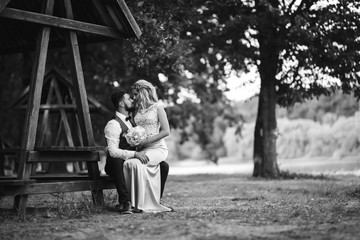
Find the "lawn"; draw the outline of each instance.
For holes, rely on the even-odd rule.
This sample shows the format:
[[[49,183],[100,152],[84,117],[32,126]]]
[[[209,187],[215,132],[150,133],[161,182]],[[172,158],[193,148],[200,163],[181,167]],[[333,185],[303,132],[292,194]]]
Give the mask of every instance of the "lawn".
[[[101,208],[92,206],[91,198],[87,192],[61,194],[53,195],[39,195],[30,197],[29,207],[25,218],[18,217],[9,210],[12,203],[10,198],[1,199],[0,220],[0,239],[162,239],[345,239],[359,239],[360,219],[360,178],[356,176],[314,177],[304,176],[296,179],[280,180],[255,179],[245,175],[237,174],[203,174],[201,175],[170,175],[167,183],[165,195],[162,200],[163,204],[174,208],[176,212],[164,213],[147,213],[127,215],[120,215],[113,206],[116,202],[116,195],[114,190],[105,190],[106,206]]]

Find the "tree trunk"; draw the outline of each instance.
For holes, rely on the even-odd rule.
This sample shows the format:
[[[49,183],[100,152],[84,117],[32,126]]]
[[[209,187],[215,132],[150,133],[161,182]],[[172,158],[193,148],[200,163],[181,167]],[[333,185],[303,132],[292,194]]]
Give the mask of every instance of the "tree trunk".
[[[255,127],[254,136],[254,151],[253,155],[254,161],[254,166],[253,177],[259,177],[262,175],[261,172],[263,160],[263,147],[262,140],[263,142],[262,135],[263,137],[262,111],[262,101],[261,92],[260,92],[258,105],[258,109]]]
[[[263,155],[262,159],[261,176],[268,178],[278,178],[280,174],[279,169],[277,163],[276,140],[277,134],[277,126],[275,110],[276,105],[275,90],[275,76],[263,76],[261,79],[262,85],[261,83],[262,93],[260,96],[262,99],[261,101],[260,99],[261,105],[258,106],[261,107],[261,119],[263,128],[262,129],[263,136],[261,137],[262,151]],[[264,66],[262,67],[266,68],[269,66]]]
[[[276,12],[273,11],[278,5],[278,1],[272,0],[268,2],[262,1],[257,1],[258,26],[259,36],[258,38],[260,50],[260,64],[258,65],[261,81],[261,86],[259,100],[259,106],[255,130],[254,149],[254,171],[253,176],[257,176],[269,178],[278,178],[280,175],[279,169],[277,163],[276,142],[277,132],[277,126],[275,109],[276,107],[276,80],[277,66],[279,59],[279,43],[280,39],[278,39],[275,26],[276,16]]]

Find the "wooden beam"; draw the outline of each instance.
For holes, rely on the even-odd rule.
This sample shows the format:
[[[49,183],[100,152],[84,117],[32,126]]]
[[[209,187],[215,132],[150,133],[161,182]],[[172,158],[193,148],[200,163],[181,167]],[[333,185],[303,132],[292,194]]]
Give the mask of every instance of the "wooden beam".
[[[95,8],[99,14],[100,18],[104,21],[107,26],[109,26],[114,27],[114,23],[110,18],[108,14],[108,13],[104,7],[104,5],[98,0],[92,0],[92,2]]]
[[[24,130],[23,139],[21,147],[23,151],[20,158],[20,166],[18,174],[18,178],[21,179],[27,178],[29,173],[25,171],[25,160],[26,162],[24,151],[33,150],[35,145],[36,134],[37,130],[39,113],[39,108],[41,99],[43,83],[47,57],[50,34],[50,27],[44,27],[40,30],[37,42],[36,53],[35,58],[31,82],[30,85],[28,104],[26,114]],[[46,14],[52,14],[54,2],[54,0],[48,0],[45,10]]]
[[[67,110],[71,109],[75,110],[76,109],[76,105],[74,104],[41,104],[40,107],[40,109],[45,110],[49,109],[50,110],[57,111],[61,109]],[[15,109],[27,109],[27,106],[25,105],[19,105],[21,106],[16,106]],[[98,107],[94,106],[89,106],[90,109],[99,109]],[[105,109],[105,111],[109,111],[107,110]]]
[[[64,125],[64,129],[66,134],[66,136],[69,146],[74,146],[73,138],[72,137],[70,125],[68,121],[66,113],[64,109],[60,109],[60,111],[61,119]],[[60,89],[57,83],[58,82],[53,83],[55,84],[54,88],[58,104],[63,104],[62,97],[60,91]]]
[[[82,136],[83,141],[85,146],[94,146],[95,144],[88,103],[86,90],[82,66],[81,61],[78,41],[77,37],[76,32],[72,31],[68,31],[66,38],[67,48],[71,56],[71,63],[74,88],[74,94],[77,106],[77,109]],[[87,162],[88,174],[91,179],[100,179],[100,174],[99,168],[97,162]],[[92,195],[94,203],[102,205],[104,204],[103,192],[100,190],[93,190]],[[71,4],[70,0],[64,0],[65,11],[67,19],[73,19],[73,13]]]
[[[3,10],[11,0],[1,0],[0,3],[0,14]]]
[[[0,185],[0,196],[12,196],[20,194],[32,195],[35,194],[60,193],[65,192],[84,191],[88,191],[90,190],[94,192],[96,191],[98,192],[104,189],[115,189],[114,183],[112,179],[106,178],[108,179],[90,180],[81,180],[65,181],[67,180],[49,182],[39,183],[30,183],[33,181],[30,181],[24,184],[21,182],[17,185],[5,185],[7,184]]]
[[[35,163],[40,162],[77,162],[81,161],[88,162],[98,162],[99,160],[99,154],[98,152],[88,151],[82,151],[84,152],[78,151],[29,151],[28,153],[28,157],[27,161]]]
[[[90,23],[87,23],[70,19],[62,18],[44,14],[31,12],[10,8],[4,8],[2,12],[0,13],[0,17],[19,20],[27,22],[35,23],[43,25],[48,26],[56,27],[64,29],[77,31],[86,33],[99,35],[113,38],[117,39],[121,39],[122,37],[119,31],[116,30],[109,27],[99,25]]]
[[[26,114],[23,138],[21,149],[18,173],[17,179],[26,180],[30,178],[32,168],[32,164],[27,164],[26,160],[27,156],[26,152],[34,149],[36,137],[39,113],[39,107],[41,99],[44,76],[49,43],[50,35],[50,27],[41,27],[38,37],[33,70],[30,88],[28,104],[28,108]],[[28,196],[26,195],[22,195],[14,197],[14,208],[18,211],[20,215],[24,215],[25,213]],[[54,0],[45,1],[44,12],[51,15],[53,11]]]
[[[124,0],[116,0],[121,9],[124,14],[125,17],[129,23],[130,26],[132,30],[137,38],[141,38],[140,37],[142,33],[133,16],[127,6]]]
[[[81,131],[84,142],[84,145],[89,146],[95,145],[92,126],[91,122],[86,90],[83,72],[80,55],[80,53],[77,36],[75,32],[70,31],[66,33],[67,50],[69,51],[71,65],[73,85],[74,86],[73,90],[76,102]],[[73,15],[70,0],[64,0],[65,4],[66,14],[69,19],[73,18]]]
[[[41,133],[40,134],[38,142],[37,140],[38,146],[42,146],[47,132],[49,120],[49,109],[46,109],[43,114],[42,121]],[[54,83],[55,79],[53,75],[52,77],[49,89],[47,98],[46,102],[47,104],[51,104],[52,97],[54,88]]]
[[[111,6],[106,4],[106,8],[111,18],[115,24],[117,28],[121,31],[124,31],[124,28],[118,18],[114,10]]]

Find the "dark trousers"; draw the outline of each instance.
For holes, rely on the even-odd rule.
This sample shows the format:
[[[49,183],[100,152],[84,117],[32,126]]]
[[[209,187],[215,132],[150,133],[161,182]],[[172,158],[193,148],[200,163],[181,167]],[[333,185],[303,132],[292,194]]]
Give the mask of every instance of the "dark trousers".
[[[124,161],[123,159],[118,159],[110,158],[108,157],[106,161],[105,170],[106,173],[114,180],[115,184],[119,197],[119,203],[121,203],[125,201],[131,201],[130,195],[127,190],[126,188],[125,179],[123,171],[123,167]],[[161,193],[160,197],[162,197],[168,175],[169,170],[169,166],[167,162],[164,161],[160,163],[161,188]]]
[[[161,193],[160,198],[162,198],[165,186],[166,181],[168,176],[169,170],[169,166],[167,162],[163,161],[160,163],[160,167],[161,183]]]
[[[108,157],[106,160],[105,171],[114,181],[117,190],[119,203],[121,203],[125,201],[131,201],[130,195],[127,190],[126,187],[124,174],[123,169],[124,160],[119,158],[117,159]]]

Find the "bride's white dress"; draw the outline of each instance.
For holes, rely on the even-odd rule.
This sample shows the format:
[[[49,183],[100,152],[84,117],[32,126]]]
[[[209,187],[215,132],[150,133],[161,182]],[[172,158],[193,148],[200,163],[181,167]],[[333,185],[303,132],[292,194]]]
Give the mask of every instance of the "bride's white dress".
[[[129,159],[124,162],[124,172],[127,189],[131,195],[131,202],[133,207],[144,211],[145,212],[150,212],[171,211],[171,209],[160,204],[160,192],[161,188],[160,179],[160,162],[165,161],[168,155],[168,150],[164,139],[146,146],[144,150],[149,159],[148,165],[142,164],[139,159]],[[150,136],[158,134],[160,129],[160,123],[158,117],[157,110],[160,103],[155,103],[147,109],[140,110],[134,118],[136,125],[142,126],[145,130],[148,136]]]

